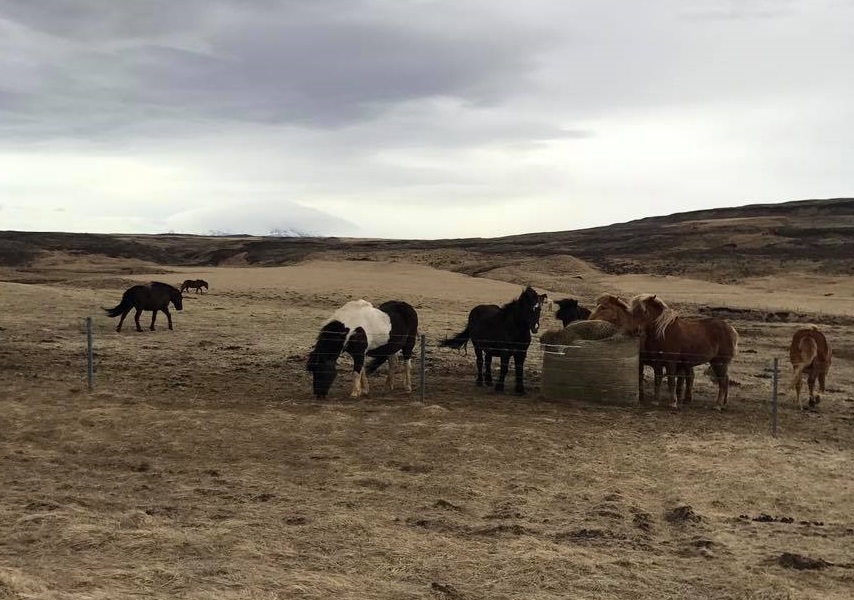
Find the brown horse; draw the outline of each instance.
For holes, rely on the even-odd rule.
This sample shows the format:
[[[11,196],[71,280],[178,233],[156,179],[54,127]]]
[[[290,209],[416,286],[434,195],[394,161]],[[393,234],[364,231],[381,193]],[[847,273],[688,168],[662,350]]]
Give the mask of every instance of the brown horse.
[[[793,368],[793,378],[791,386],[795,393],[796,401],[800,409],[804,408],[801,402],[802,374],[807,374],[809,396],[808,403],[811,407],[817,405],[820,401],[820,395],[815,393],[815,384],[818,379],[820,393],[825,393],[825,381],[832,359],[832,349],[825,336],[814,324],[809,327],[797,330],[794,334],[790,346],[790,358]]]
[[[205,280],[197,279],[199,280],[190,280],[188,279],[183,282],[180,287],[180,292],[189,291],[192,287],[196,293],[203,293],[202,288],[207,291],[209,287],[208,284]]]
[[[636,336],[638,332],[628,304],[620,298],[611,294],[602,294],[596,300],[596,306],[593,312],[589,315],[588,319],[606,321],[615,325],[625,332]],[[638,373],[638,398],[640,403],[645,403],[644,388],[644,365],[653,368],[654,398],[658,402],[663,375],[664,366],[655,347],[642,344],[640,349]],[[678,399],[684,403],[690,403],[692,399],[694,372],[692,367],[679,365],[677,371],[676,393]],[[645,342],[647,338],[643,337],[641,341]]]
[[[709,363],[712,375],[718,386],[716,409],[721,410],[727,403],[729,383],[728,368],[737,351],[738,335],[734,328],[721,319],[712,317],[682,317],[653,294],[641,294],[632,298],[629,304],[632,316],[644,340],[642,344],[648,351],[657,352],[666,371],[672,406],[678,408],[675,377],[679,366],[691,367]]]
[[[152,311],[152,316],[150,328],[153,332],[157,312],[162,311],[166,314],[169,329],[173,330],[171,315],[167,307],[171,301],[177,310],[182,310],[182,296],[180,291],[173,286],[160,282],[153,282],[146,284],[133,286],[125,291],[119,304],[111,309],[103,308],[109,317],[121,316],[115,331],[120,332],[124,320],[131,309],[136,308],[134,317],[137,332],[142,332],[139,320],[141,312],[146,309]]]

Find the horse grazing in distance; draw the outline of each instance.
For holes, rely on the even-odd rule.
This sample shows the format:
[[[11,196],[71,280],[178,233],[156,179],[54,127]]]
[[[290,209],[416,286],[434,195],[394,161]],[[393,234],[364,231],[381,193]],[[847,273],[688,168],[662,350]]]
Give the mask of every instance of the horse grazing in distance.
[[[585,320],[590,317],[591,311],[583,306],[579,305],[578,300],[574,298],[565,298],[554,301],[559,307],[554,316],[561,321],[564,327],[574,321]]]
[[[825,336],[815,325],[811,326],[797,330],[793,335],[789,350],[790,358],[793,368],[793,378],[791,386],[795,393],[795,398],[799,408],[804,409],[801,399],[802,377],[806,373],[809,393],[808,403],[811,408],[820,402],[820,395],[815,393],[815,384],[818,379],[820,393],[825,393],[825,381],[832,359],[832,349]]]
[[[728,368],[737,351],[738,335],[735,329],[723,320],[715,317],[682,317],[653,294],[641,294],[632,298],[630,305],[631,313],[643,337],[643,347],[648,351],[658,354],[667,374],[668,387],[673,407],[678,409],[678,398],[675,381],[679,365],[689,368],[706,363],[710,365],[712,378],[718,385],[716,408],[721,411],[727,403],[729,383]]]
[[[120,332],[124,320],[131,309],[136,309],[134,317],[137,332],[143,332],[140,323],[140,315],[142,311],[148,310],[152,311],[150,330],[154,330],[155,322],[158,310],[164,312],[167,318],[169,330],[173,330],[172,319],[168,307],[170,301],[178,311],[182,311],[182,294],[176,287],[160,282],[152,282],[147,284],[135,285],[125,291],[119,304],[111,309],[103,308],[109,317],[121,316],[115,331]]]
[[[525,393],[523,378],[524,372],[524,363],[531,340],[531,334],[538,331],[542,304],[547,298],[546,294],[541,295],[528,285],[518,298],[500,307],[496,305],[479,305],[470,310],[466,328],[461,332],[440,342],[439,347],[462,348],[470,339],[475,350],[477,371],[476,382],[477,386],[492,385],[491,362],[494,355],[500,358],[499,377],[493,388],[499,392],[503,392],[510,359],[513,358],[515,371],[515,393],[521,395]]]
[[[183,282],[180,287],[180,292],[189,291],[192,287],[196,293],[204,293],[203,288],[206,292],[209,288],[208,282],[204,280],[200,279],[196,280],[192,280],[188,279]]]
[[[620,298],[611,294],[602,294],[596,300],[596,307],[589,317],[590,320],[603,320],[618,326],[623,331],[632,335],[638,335],[638,331],[628,304]],[[645,403],[644,384],[644,365],[653,368],[654,401],[658,401],[661,386],[663,379],[664,367],[661,361],[659,352],[653,347],[647,347],[645,343],[646,337],[641,335],[639,354],[638,377],[638,385],[639,403]],[[678,399],[684,403],[690,403],[692,398],[694,375],[693,368],[679,364],[677,368],[676,394]]]
[[[307,370],[312,373],[313,392],[318,400],[326,398],[337,373],[336,362],[343,352],[350,354],[353,359],[354,376],[351,397],[358,397],[369,393],[368,374],[372,373],[385,362],[389,362],[387,381],[389,389],[394,388],[394,375],[397,365],[397,353],[401,352],[404,362],[404,389],[411,392],[411,359],[418,332],[418,317],[414,308],[404,301],[389,301],[375,307],[364,299],[348,302],[334,312],[321,328],[314,347],[308,356]],[[365,367],[365,357],[372,357],[372,361]]]

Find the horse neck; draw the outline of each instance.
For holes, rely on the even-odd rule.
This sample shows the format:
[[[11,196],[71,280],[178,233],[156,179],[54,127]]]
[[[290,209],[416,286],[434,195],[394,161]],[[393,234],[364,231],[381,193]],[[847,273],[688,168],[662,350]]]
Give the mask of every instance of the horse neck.
[[[524,304],[522,301],[517,299],[504,307],[508,310],[503,311],[510,319],[514,324],[520,325],[524,325],[525,329],[529,332],[533,320],[532,309]]]

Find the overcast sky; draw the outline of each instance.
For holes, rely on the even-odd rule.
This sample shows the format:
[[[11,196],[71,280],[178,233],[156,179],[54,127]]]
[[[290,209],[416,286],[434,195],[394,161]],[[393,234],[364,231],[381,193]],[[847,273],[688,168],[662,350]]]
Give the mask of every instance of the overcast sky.
[[[854,2],[847,0],[507,0],[15,0],[0,0],[0,229],[105,232],[269,233],[274,230],[297,230],[313,234],[398,238],[465,237],[576,229],[701,208],[854,195]]]

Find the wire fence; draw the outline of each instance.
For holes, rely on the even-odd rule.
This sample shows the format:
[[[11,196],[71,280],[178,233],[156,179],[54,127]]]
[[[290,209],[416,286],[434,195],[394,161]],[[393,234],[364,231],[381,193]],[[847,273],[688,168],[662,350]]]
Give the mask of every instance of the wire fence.
[[[534,336],[529,344],[504,340],[478,340],[477,346],[469,339],[457,349],[451,348],[444,344],[451,336],[429,340],[424,333],[417,336],[405,335],[382,336],[380,345],[391,344],[406,346],[411,353],[410,358],[416,359],[419,380],[417,387],[419,398],[423,403],[426,399],[428,387],[428,368],[433,366],[435,371],[442,371],[439,364],[428,365],[428,354],[439,353],[446,356],[465,356],[472,364],[477,347],[483,352],[484,358],[491,357],[491,370],[493,381],[497,380],[497,365],[500,354],[524,353],[524,366],[529,375],[531,371],[543,374],[545,358],[550,355],[560,355],[568,349],[581,349],[597,352],[592,346],[581,344],[541,344]],[[644,385],[639,367],[648,366],[663,372],[668,366],[677,368],[673,374],[680,379],[688,375],[686,364],[696,363],[699,368],[708,363],[708,356],[704,354],[653,352],[644,351],[637,342],[637,359],[633,367],[638,386]],[[771,379],[770,403],[770,434],[776,437],[778,433],[779,362],[775,357],[762,371],[761,377]],[[321,333],[311,351],[328,360],[336,361],[348,352],[343,349],[345,336]],[[92,317],[87,317],[84,322],[84,330],[86,334],[86,369],[88,386],[91,391],[95,386],[95,343]],[[596,397],[584,397],[591,391],[585,385],[579,384],[574,392],[585,399],[596,401]],[[328,343],[340,344],[340,348],[330,351],[318,351],[318,347]],[[507,381],[515,381],[515,366],[508,364]],[[366,356],[366,364],[375,357]],[[661,387],[666,388],[669,395],[669,384]],[[714,383],[715,379],[713,372],[710,377]],[[625,368],[624,360],[621,368]]]

